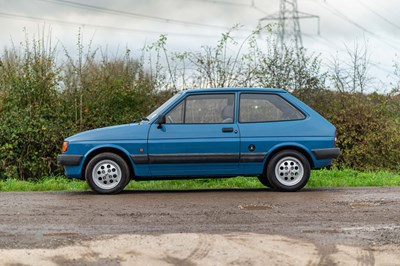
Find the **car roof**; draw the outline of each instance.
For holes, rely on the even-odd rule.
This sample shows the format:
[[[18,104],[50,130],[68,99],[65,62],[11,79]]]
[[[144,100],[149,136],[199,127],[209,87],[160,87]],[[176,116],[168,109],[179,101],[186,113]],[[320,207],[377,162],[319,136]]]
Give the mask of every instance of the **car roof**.
[[[267,92],[282,93],[286,93],[286,91],[282,89],[272,88],[197,88],[195,89],[184,90],[183,93],[186,94],[194,93],[211,92],[225,92],[223,93],[230,92]]]

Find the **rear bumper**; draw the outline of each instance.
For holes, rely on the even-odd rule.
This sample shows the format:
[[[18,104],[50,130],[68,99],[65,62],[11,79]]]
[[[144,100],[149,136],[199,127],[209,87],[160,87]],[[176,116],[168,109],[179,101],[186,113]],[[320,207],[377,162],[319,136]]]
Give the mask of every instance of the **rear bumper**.
[[[326,149],[316,149],[312,150],[312,152],[316,159],[318,160],[335,159],[339,157],[340,153],[340,149],[338,148],[328,148]]]
[[[62,165],[63,166],[75,166],[80,164],[83,157],[82,155],[69,155],[61,154],[57,156],[57,160],[58,164]]]

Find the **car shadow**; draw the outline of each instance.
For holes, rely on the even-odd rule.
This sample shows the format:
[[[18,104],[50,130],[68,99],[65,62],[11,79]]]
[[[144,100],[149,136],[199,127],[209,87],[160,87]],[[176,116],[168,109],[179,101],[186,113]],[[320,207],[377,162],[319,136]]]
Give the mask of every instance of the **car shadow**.
[[[203,188],[205,189],[200,188],[198,189],[177,189],[155,190],[125,190],[120,193],[121,194],[130,194],[134,193],[136,194],[140,193],[144,194],[151,193],[167,193],[165,194],[172,193],[198,193],[219,192],[262,192],[269,191],[273,192],[274,190],[270,188]]]
[[[157,190],[157,189],[142,190],[130,189],[124,190],[117,194],[110,194],[113,195],[119,195],[142,194],[170,194],[174,193],[174,194],[197,193],[211,193],[215,192],[222,193],[232,193],[232,192],[236,193],[241,192],[246,193],[250,192],[255,193],[266,193],[264,192],[273,193],[281,193],[279,194],[288,193],[307,193],[321,191],[337,190],[341,188],[303,188],[302,190],[295,192],[282,192],[269,188],[203,188],[205,189],[199,188],[201,189],[161,189]],[[89,195],[100,195],[93,191],[87,190],[85,191],[66,191],[64,192],[70,194]]]
[[[157,190],[124,190],[118,194],[141,194],[164,193],[199,193],[220,192],[225,193],[236,192],[234,193],[241,192],[249,192],[262,193],[266,192],[273,193],[305,193],[321,191],[337,190],[341,188],[304,188],[296,192],[281,192],[271,188],[203,188],[205,189],[199,188],[201,189],[179,189]]]

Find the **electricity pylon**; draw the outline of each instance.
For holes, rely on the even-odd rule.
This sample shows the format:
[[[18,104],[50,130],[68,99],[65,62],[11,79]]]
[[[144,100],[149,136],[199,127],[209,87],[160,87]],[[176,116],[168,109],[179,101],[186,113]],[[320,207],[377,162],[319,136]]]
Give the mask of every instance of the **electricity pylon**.
[[[301,29],[299,19],[318,19],[318,36],[320,33],[320,17],[316,15],[298,11],[297,0],[280,0],[280,8],[279,12],[269,15],[259,20],[261,22],[263,21],[274,20],[278,21],[278,26],[277,30],[278,36],[278,42],[282,50],[284,45],[288,43],[294,43],[296,50],[300,50],[303,46]]]

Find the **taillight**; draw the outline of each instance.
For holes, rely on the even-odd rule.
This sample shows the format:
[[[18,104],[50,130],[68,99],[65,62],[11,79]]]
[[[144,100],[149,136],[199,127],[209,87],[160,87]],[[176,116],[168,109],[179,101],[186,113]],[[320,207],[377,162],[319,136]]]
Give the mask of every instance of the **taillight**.
[[[70,144],[66,141],[64,141],[62,147],[61,151],[63,152],[61,153],[65,153],[66,152],[68,148],[68,144]]]

